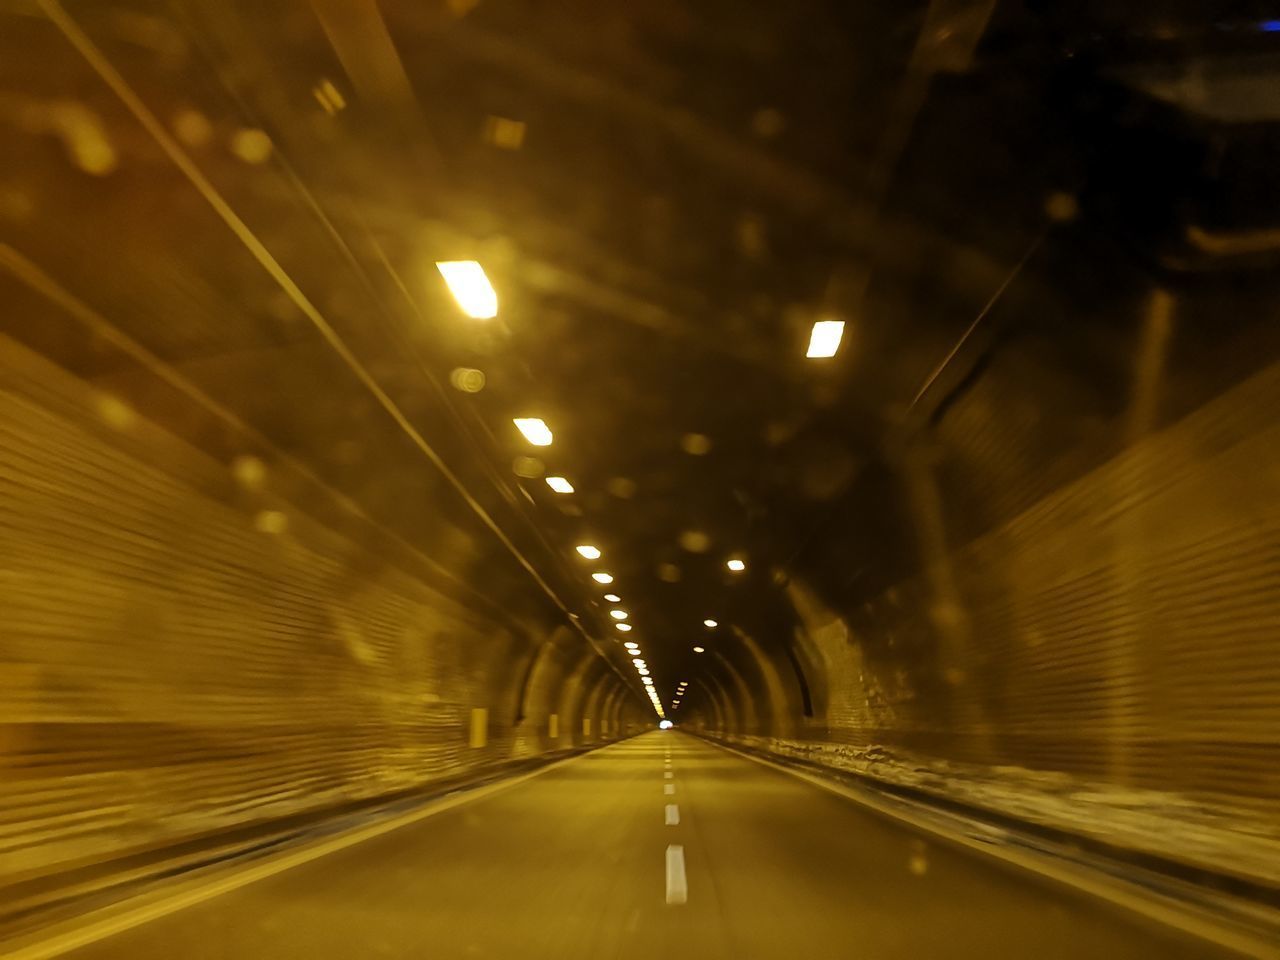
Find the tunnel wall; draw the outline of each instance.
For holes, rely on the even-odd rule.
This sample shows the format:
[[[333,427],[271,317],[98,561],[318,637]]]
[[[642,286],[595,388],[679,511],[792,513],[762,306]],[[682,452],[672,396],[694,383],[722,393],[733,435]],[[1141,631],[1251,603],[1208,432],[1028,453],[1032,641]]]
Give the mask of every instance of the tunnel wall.
[[[619,719],[602,735],[604,692],[619,693],[622,685],[577,633],[542,622],[505,621],[436,590],[399,565],[364,556],[364,548],[270,496],[247,509],[226,466],[156,428],[140,416],[9,341],[0,340],[0,772],[0,885],[209,834],[410,790],[496,768],[514,756],[548,755],[570,746],[602,743],[641,726],[638,693],[607,705]],[[562,694],[570,662],[597,665],[593,699]],[[552,702],[566,703],[558,737],[547,735]],[[591,737],[580,737],[584,709],[594,710]],[[537,665],[531,689],[522,690],[521,671]]]
[[[707,731],[727,739],[917,788],[986,809],[1222,873],[1280,884],[1280,534],[1280,367],[1271,367],[1034,504],[1007,523],[927,564],[922,574],[889,587],[856,617],[836,615],[802,582],[787,587],[803,627],[792,641],[817,693],[812,719],[794,718],[799,733],[745,736],[717,729],[710,700],[696,719]]]

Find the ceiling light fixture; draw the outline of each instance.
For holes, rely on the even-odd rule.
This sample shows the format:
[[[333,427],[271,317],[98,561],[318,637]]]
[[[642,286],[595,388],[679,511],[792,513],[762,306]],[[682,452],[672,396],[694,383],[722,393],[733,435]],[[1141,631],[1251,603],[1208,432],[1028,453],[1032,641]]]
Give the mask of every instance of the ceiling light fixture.
[[[601,551],[596,547],[592,545],[580,545],[575,548],[577,553],[584,558],[590,560],[595,560],[601,557]]]
[[[553,434],[544,421],[539,418],[515,418],[512,422],[526,439],[530,443],[536,446],[549,446],[553,441]]]
[[[615,602],[620,602],[620,598],[618,595],[610,593],[603,596],[606,601],[617,603]]]
[[[592,574],[592,579],[599,583],[604,584],[612,583],[614,578],[608,573],[597,572],[597,573]]]
[[[436,263],[437,268],[458,305],[467,316],[476,319],[490,319],[496,316],[498,311],[498,301],[496,293],[480,264],[475,261],[445,261]]]
[[[726,565],[729,570],[735,572],[741,572],[746,569],[744,560],[735,558],[727,561]]]
[[[619,609],[615,609],[608,611],[611,617],[617,620],[624,620],[628,618],[629,614],[625,610]]]
[[[628,642],[624,643],[624,647],[630,650],[638,650],[638,644],[629,640]]]
[[[699,654],[706,652],[704,647],[698,646],[693,646],[693,652]]]
[[[631,624],[623,623],[618,623],[614,625],[619,631],[624,632],[629,632],[632,628]]]
[[[714,628],[718,626],[718,622],[712,619],[705,619],[703,622],[705,627],[710,628]]]
[[[546,478],[546,482],[551,489],[556,492],[562,494],[574,493],[574,489],[568,480],[562,477],[556,476]]]
[[[815,322],[812,328],[810,340],[806,354],[806,358],[827,358],[834,357],[839,348],[844,330],[845,322],[840,320],[825,320]]]

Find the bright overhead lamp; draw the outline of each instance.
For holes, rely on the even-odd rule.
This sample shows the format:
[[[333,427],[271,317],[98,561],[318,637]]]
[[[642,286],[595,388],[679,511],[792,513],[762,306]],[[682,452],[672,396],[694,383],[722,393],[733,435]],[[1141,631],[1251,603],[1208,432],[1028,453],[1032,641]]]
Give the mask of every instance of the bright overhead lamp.
[[[617,620],[624,620],[628,618],[629,614],[625,610],[619,609],[613,609],[609,611],[611,617]]]
[[[840,345],[846,322],[839,320],[825,320],[815,322],[812,328],[810,340],[806,354],[806,358],[829,358],[835,356]]]
[[[512,422],[526,439],[535,446],[550,446],[553,440],[552,432],[541,418],[515,418]]]
[[[629,651],[632,657],[640,657],[641,653],[639,649],[632,649]]]
[[[568,480],[562,477],[556,476],[546,478],[546,482],[551,489],[556,492],[562,494],[574,493],[574,489]]]
[[[741,572],[745,570],[745,561],[735,558],[727,561],[726,565],[729,570],[735,572]]]
[[[638,644],[635,642],[629,641],[624,643],[624,647],[629,650],[638,650]]]
[[[700,654],[705,652],[705,648],[698,646],[693,647],[693,652]]]
[[[603,595],[606,601],[617,603],[615,602],[620,602],[620,596],[611,593]]]
[[[498,301],[496,293],[480,264],[475,261],[445,261],[436,263],[437,268],[458,305],[467,316],[476,319],[490,319],[496,316],[498,311]]]
[[[596,547],[592,545],[580,545],[575,548],[577,553],[584,558],[590,560],[595,560],[601,558],[601,551]]]
[[[704,622],[704,626],[708,628],[714,628],[718,626],[718,622],[712,619],[705,619]]]
[[[592,574],[592,579],[599,583],[604,584],[612,583],[614,578],[608,573],[597,572]]]
[[[630,624],[624,623],[618,623],[614,625],[619,631],[623,632],[627,632],[631,631],[632,627]]]
[[[649,677],[650,675],[649,671],[646,668],[642,668],[637,671],[643,677]]]

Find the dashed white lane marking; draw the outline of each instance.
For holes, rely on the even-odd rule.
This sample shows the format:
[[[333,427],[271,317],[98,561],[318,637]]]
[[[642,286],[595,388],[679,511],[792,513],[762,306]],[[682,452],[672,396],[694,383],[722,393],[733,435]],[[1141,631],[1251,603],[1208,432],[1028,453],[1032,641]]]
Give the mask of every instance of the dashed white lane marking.
[[[675,785],[670,783],[669,783],[664,785],[664,794],[669,795],[673,795],[675,792]]]
[[[666,852],[666,904],[671,905],[686,904],[688,897],[687,882],[683,849],[682,845],[668,845]]]
[[[679,825],[680,821],[679,810],[677,804],[665,804],[665,825]]]
[[[672,771],[667,771],[663,774],[665,779],[673,779],[674,775]]]

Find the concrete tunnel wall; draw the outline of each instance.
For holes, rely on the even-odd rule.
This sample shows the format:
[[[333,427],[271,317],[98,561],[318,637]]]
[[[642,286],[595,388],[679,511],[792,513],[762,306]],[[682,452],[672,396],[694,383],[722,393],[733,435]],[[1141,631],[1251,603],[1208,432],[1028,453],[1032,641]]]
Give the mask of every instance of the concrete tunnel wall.
[[[85,383],[7,341],[0,353],[4,403],[0,405],[0,569],[6,602],[0,609],[0,752],[6,783],[0,814],[0,878],[25,878],[209,833],[415,788],[524,758],[602,742],[649,725],[649,713],[571,628],[524,614],[506,616],[443,590],[410,564],[370,559],[363,545],[281,502],[245,501],[225,465],[114,405]],[[856,615],[836,612],[800,577],[784,587],[800,626],[787,638],[731,633],[702,660],[680,721],[714,736],[807,759],[1223,873],[1277,881],[1280,847],[1275,815],[1280,795],[1280,668],[1273,627],[1280,619],[1280,505],[1273,493],[1280,470],[1280,368],[1269,368],[1036,501],[981,537],[955,545],[920,574],[892,585]],[[474,711],[484,711],[483,745],[471,746]]]
[[[914,577],[893,585],[855,616],[834,612],[806,583],[794,578],[785,588],[801,626],[788,641],[809,689],[812,716],[805,716],[776,680],[796,670],[778,644],[747,644],[730,637],[716,644],[693,680],[682,722],[712,736],[854,772],[1191,866],[1274,885],[1280,875],[1280,646],[1275,639],[1280,617],[1280,420],[1280,366],[1272,366],[1044,497],[985,535],[948,549]]]
[[[577,631],[536,619],[500,619],[489,609],[446,595],[406,566],[362,556],[362,547],[282,502],[246,509],[225,466],[109,401],[88,385],[8,341],[0,342],[0,673],[0,885],[201,836],[417,788],[497,767],[506,761],[597,743],[648,727],[651,715],[638,692],[628,692]]]

